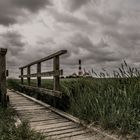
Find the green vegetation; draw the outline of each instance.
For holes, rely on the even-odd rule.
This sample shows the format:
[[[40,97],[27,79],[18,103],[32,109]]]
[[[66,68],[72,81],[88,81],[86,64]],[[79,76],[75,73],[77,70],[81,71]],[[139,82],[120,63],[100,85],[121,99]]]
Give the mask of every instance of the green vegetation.
[[[24,122],[18,127],[15,126],[15,113],[12,109],[8,108],[9,109],[2,109],[0,106],[0,140],[45,140],[45,136],[30,129],[29,124],[26,122]]]
[[[90,78],[68,79],[62,79],[61,82],[61,87],[64,94],[65,95],[69,97],[70,105],[68,110],[67,111],[75,116],[76,116],[90,123],[94,122],[94,124],[97,124],[102,126],[103,128],[116,130],[122,134],[133,134],[134,136],[138,136],[140,131],[140,76],[139,71],[135,68],[130,67],[124,62],[118,70],[113,72],[113,77],[111,78],[108,77],[112,77],[106,72],[98,74],[100,78]],[[44,88],[45,86],[44,84],[49,83],[49,86],[51,89],[52,81],[50,83],[47,79],[45,83],[45,80],[43,83]]]

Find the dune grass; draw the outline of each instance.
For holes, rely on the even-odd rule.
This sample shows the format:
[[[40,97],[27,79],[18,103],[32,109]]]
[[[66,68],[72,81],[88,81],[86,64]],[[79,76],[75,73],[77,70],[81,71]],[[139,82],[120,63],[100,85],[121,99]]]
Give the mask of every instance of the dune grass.
[[[3,110],[0,106],[0,140],[45,140],[45,136],[43,136],[43,134],[38,133],[32,130],[31,129],[29,126],[28,122],[24,122],[18,127],[15,126],[15,111],[12,111],[14,110],[10,108],[4,109]]]
[[[98,78],[89,78],[67,79],[62,79],[61,82],[61,89],[63,92],[63,94],[69,97],[70,103],[69,109],[67,111],[75,116],[76,116],[90,123],[98,124],[99,125],[106,129],[109,129],[116,130],[122,134],[131,134],[135,136],[139,136],[140,128],[140,75],[139,71],[135,68],[128,66],[125,61],[117,71],[113,71],[113,75],[111,75],[106,72],[102,72],[98,74],[94,72]],[[43,82],[43,87],[47,86],[48,88],[47,83],[49,83],[49,88],[52,88],[52,82],[47,80]],[[17,84],[18,86],[18,82],[17,80]]]

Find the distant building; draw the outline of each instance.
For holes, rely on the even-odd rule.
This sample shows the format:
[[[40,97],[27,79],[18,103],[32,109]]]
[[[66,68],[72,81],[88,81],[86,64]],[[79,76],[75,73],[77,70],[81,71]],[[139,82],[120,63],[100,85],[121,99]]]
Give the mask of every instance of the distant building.
[[[78,71],[79,76],[82,76],[83,75],[81,63],[81,60],[79,60],[79,73]]]
[[[72,75],[66,76],[66,78],[72,78],[85,77],[92,77],[90,73],[88,72],[86,72],[85,67],[83,71],[82,70],[82,63],[80,59],[79,61],[78,74],[74,72]]]

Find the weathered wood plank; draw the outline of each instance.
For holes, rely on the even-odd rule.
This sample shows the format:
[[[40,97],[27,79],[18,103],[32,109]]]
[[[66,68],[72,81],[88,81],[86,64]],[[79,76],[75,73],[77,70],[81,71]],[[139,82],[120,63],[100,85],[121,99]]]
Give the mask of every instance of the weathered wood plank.
[[[85,128],[80,127],[78,128],[72,128],[61,130],[60,130],[53,132],[48,132],[47,135],[50,136],[54,136],[58,135],[56,136],[60,135],[71,133],[83,130],[85,130]],[[71,135],[72,134],[70,134],[70,135]]]
[[[56,119],[58,118],[55,116],[50,115],[50,116],[43,117],[33,118],[29,118],[30,123],[36,122],[49,120]]]
[[[34,106],[30,107],[24,108],[26,107],[22,108],[24,107],[13,107],[14,109],[18,111],[25,110],[34,110],[43,109],[45,107],[32,107]]]
[[[43,131],[47,133],[52,132],[63,130],[70,129],[74,128],[72,129],[80,127],[78,126],[77,126],[76,124],[74,125],[63,126],[61,127],[49,128]]]
[[[105,140],[105,137],[101,135],[99,135],[95,132],[93,131],[91,134],[91,129],[89,129],[81,125],[79,120],[74,117],[56,109],[48,105],[30,97],[21,93],[19,93],[17,99],[12,98],[12,102],[14,102],[14,99],[15,99],[16,103],[14,106],[16,108],[20,110],[17,110],[17,111],[21,119],[25,120],[24,119],[29,121],[30,123],[31,128],[39,132],[42,132],[48,136],[47,138],[49,139],[53,138],[51,139],[74,140]],[[29,102],[29,105],[28,104],[26,105],[20,104],[21,100],[17,100],[20,99],[19,96],[20,96],[26,99],[26,103]],[[16,96],[11,91],[11,96],[14,97]],[[43,105],[43,108],[34,110],[34,108],[38,108],[42,107]],[[34,102],[36,104],[30,104],[30,103]],[[30,110],[25,110],[28,109]]]
[[[53,90],[55,91],[59,91],[60,89],[60,79],[59,75],[54,75],[54,82],[53,87],[54,85]],[[55,71],[59,71],[60,67],[60,63],[59,56],[55,56],[53,59],[53,70]]]
[[[54,125],[60,123],[70,122],[68,120],[60,119],[56,119],[54,120],[44,121],[40,122],[42,121],[34,123],[30,123],[32,127],[35,127],[37,126],[40,127],[38,126],[42,127],[46,127],[46,126],[54,124]]]
[[[63,126],[76,125],[72,122],[62,122],[64,123],[59,122],[61,123],[47,125],[43,126],[37,126],[33,128],[36,130],[38,130],[43,132],[43,130],[47,130],[47,129],[61,127]],[[32,126],[32,125],[31,124],[31,126]]]
[[[2,107],[7,107],[7,100],[6,95],[7,91],[6,86],[6,57],[7,49],[1,48],[0,51],[0,96]]]
[[[71,131],[64,134],[65,133],[59,134],[61,135],[51,136],[52,139],[56,139],[54,138],[58,139],[70,137],[74,137],[75,136],[84,134],[89,133],[87,131],[83,130],[79,130],[75,131],[71,132]]]

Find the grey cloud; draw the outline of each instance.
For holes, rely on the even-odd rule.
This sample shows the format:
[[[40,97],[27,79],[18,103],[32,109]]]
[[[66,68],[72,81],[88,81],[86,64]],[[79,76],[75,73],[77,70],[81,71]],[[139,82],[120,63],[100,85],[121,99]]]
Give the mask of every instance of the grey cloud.
[[[138,57],[140,52],[139,49],[140,42],[139,44],[140,37],[140,33],[136,32],[130,32],[132,33],[125,31],[121,33],[117,32],[117,31],[115,32],[112,30],[108,31],[106,31],[103,33],[107,36],[109,36],[111,42],[112,39],[114,45],[115,44],[117,46],[116,51],[119,51],[121,55],[122,58],[128,60],[126,61],[136,62],[140,61],[140,59],[137,59],[140,57]]]
[[[10,71],[18,69],[19,64],[23,61],[20,59],[19,58],[20,54],[24,51],[25,44],[22,40],[22,37],[18,32],[14,31],[9,31],[3,34],[0,34],[0,40],[1,44],[0,45],[1,48],[6,48],[8,49],[7,56],[7,67]]]
[[[89,64],[92,60],[93,63],[99,63],[107,62],[120,61],[121,59],[119,53],[111,50],[111,46],[106,42],[102,40],[99,43],[95,44],[94,44],[88,36],[83,34],[77,33],[75,34],[69,38],[67,44],[70,44],[62,48],[68,49],[69,54],[67,55],[66,59],[63,60],[63,63],[69,65],[76,65],[78,60],[79,59],[83,59],[81,60]]]
[[[79,29],[82,31],[90,32],[94,30],[92,29],[96,29],[95,28],[94,24],[89,22],[85,19],[80,18],[73,15],[69,13],[62,13],[56,10],[57,9],[49,8],[49,12],[54,18],[58,23],[61,23],[65,25],[65,24],[72,25],[74,28]]]
[[[103,26],[107,26],[112,27],[113,25],[113,27],[118,25],[120,20],[121,20],[121,19],[123,15],[120,11],[111,11],[107,14],[105,16],[105,13],[102,13],[102,14],[97,11],[93,9],[90,11],[91,10],[87,10],[86,9],[85,14],[87,17],[89,21],[96,22]]]
[[[0,3],[0,24],[6,26],[16,23],[18,19],[18,17],[26,18],[27,15],[26,15],[24,10],[28,10],[29,12],[33,13],[33,14],[37,12],[41,9],[45,7],[47,5],[51,5],[51,4],[50,0],[7,0],[5,1],[1,0]]]
[[[5,47],[9,49],[7,50],[9,50],[11,54],[15,56],[17,54],[21,51],[22,51],[25,45],[25,44],[22,40],[22,36],[17,32],[15,31],[11,32],[13,31],[9,31],[3,34],[0,34],[1,46],[1,47]]]
[[[18,6],[19,7],[27,9],[30,11],[35,12],[39,10],[40,9],[41,9],[47,5],[52,5],[51,1],[49,0],[12,0],[13,4]]]
[[[0,24],[7,26],[10,24],[14,24],[16,21],[17,20],[13,18],[8,16],[2,15],[0,13]]]
[[[67,4],[72,12],[73,11],[74,11],[80,8],[84,5],[91,1],[92,0],[67,0]]]

